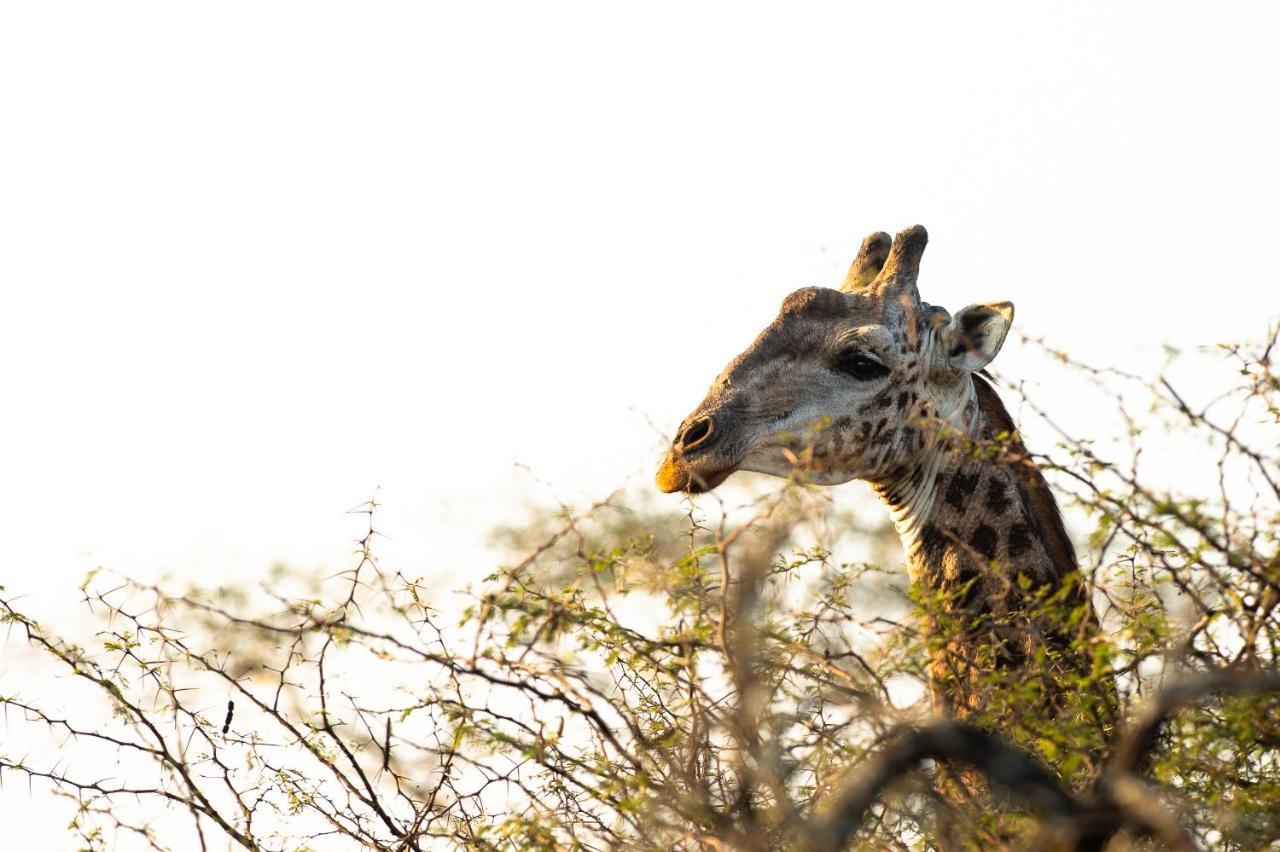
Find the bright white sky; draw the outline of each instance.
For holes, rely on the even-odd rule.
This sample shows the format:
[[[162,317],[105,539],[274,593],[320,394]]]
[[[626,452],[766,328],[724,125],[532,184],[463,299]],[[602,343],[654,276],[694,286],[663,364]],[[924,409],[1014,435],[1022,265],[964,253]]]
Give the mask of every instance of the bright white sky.
[[[339,566],[358,525],[342,513],[381,486],[391,558],[407,572],[478,578],[492,567],[480,549],[486,528],[515,516],[513,492],[530,490],[520,462],[570,497],[601,494],[629,475],[651,476],[664,430],[672,429],[795,286],[836,282],[864,234],[924,223],[933,237],[920,283],[926,299],[955,308],[974,301],[1014,300],[1020,327],[1103,364],[1149,360],[1165,340],[1188,344],[1258,335],[1277,310],[1274,244],[1280,227],[1277,13],[1271,4],[931,3],[782,7],[575,4],[13,3],[0,7],[0,528],[0,582],[40,608],[67,595],[90,566],[200,578],[253,577],[274,561]],[[996,364],[1006,376],[1020,375],[1010,350]]]

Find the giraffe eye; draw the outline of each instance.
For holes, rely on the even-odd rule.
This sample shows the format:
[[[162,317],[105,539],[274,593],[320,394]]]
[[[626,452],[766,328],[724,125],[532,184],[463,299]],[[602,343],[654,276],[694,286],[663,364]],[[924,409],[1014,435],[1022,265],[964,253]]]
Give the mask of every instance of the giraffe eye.
[[[841,356],[835,367],[838,371],[861,381],[869,381],[888,375],[890,371],[887,367],[869,356],[859,352],[850,352]]]

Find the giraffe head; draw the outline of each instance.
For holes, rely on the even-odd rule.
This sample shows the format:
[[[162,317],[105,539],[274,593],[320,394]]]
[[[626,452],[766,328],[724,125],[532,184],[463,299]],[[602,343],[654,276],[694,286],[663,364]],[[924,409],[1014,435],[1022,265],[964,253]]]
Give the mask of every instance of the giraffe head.
[[[952,314],[920,300],[916,280],[928,233],[917,225],[892,238],[881,232],[867,237],[840,290],[812,287],[798,290],[784,299],[777,317],[714,381],[704,401],[683,421],[656,479],[663,492],[712,490],[737,470],[747,470],[785,477],[801,470],[821,485],[859,479],[886,483],[911,473],[932,442],[931,423],[957,423],[975,407],[972,373],[985,367],[999,351],[1012,321],[1013,306],[1006,302],[972,305]]]

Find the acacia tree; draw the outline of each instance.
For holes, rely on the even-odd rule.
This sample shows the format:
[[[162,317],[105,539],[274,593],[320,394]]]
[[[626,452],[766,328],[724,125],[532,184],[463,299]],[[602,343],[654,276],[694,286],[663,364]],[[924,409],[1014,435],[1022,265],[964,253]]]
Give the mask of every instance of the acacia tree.
[[[12,598],[0,603],[10,628],[9,654],[33,653],[81,690],[69,701],[34,698],[31,680],[4,687],[9,730],[0,766],[75,802],[75,827],[85,848],[415,849],[448,848],[802,849],[979,847],[1257,849],[1280,840],[1280,677],[1277,673],[1280,589],[1280,393],[1273,332],[1263,343],[1192,353],[1235,379],[1206,404],[1192,403],[1165,372],[1154,380],[1085,366],[1043,349],[1115,402],[1126,431],[1111,443],[1081,440],[1062,429],[1058,448],[1037,460],[1093,526],[1082,552],[1102,630],[1075,633],[1093,670],[1053,672],[1069,689],[1116,683],[1117,715],[1102,720],[1039,706],[1029,679],[992,666],[988,708],[962,723],[928,714],[926,662],[956,623],[926,636],[915,625],[943,608],[911,587],[880,527],[833,522],[834,509],[803,479],[732,506],[715,501],[657,510],[638,495],[618,493],[578,512],[562,505],[500,532],[499,541],[522,556],[455,597],[378,562],[375,502],[358,509],[367,522],[351,569],[326,579],[279,573],[258,589],[161,587],[98,574],[85,583],[83,600],[97,628],[90,642],[30,618]],[[1033,615],[1069,635],[1085,614],[1047,595]],[[966,799],[941,795],[936,778],[955,767],[986,781]],[[1173,477],[1157,451],[1153,436],[1191,446]],[[1024,393],[1023,413],[1054,425]],[[64,750],[56,755],[31,746],[42,736]]]

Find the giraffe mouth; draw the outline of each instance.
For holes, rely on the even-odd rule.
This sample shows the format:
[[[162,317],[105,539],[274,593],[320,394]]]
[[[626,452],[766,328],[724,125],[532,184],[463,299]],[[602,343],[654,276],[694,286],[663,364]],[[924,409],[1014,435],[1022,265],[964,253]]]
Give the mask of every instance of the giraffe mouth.
[[[672,493],[680,491],[691,493],[703,493],[713,490],[726,480],[734,471],[733,466],[717,470],[705,465],[692,465],[673,449],[667,455],[656,476],[657,487],[664,493]]]

